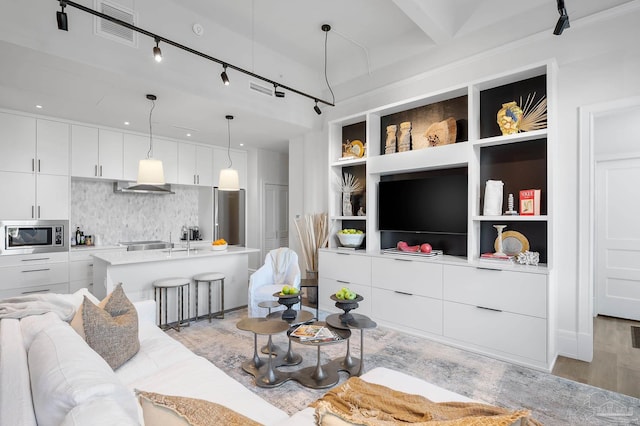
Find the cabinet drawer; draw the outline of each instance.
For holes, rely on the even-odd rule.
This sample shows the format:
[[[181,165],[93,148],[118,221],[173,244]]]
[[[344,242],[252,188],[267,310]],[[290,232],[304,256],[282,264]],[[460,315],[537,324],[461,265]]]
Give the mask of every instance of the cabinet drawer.
[[[69,278],[71,281],[78,280],[83,280],[87,279],[92,280],[93,274],[93,260],[86,261],[78,261],[70,262],[69,267]]]
[[[442,312],[442,300],[435,299],[421,296],[404,294],[393,291],[375,288],[372,288],[372,315],[375,319],[435,334],[441,335],[443,331]]]
[[[357,255],[349,253],[339,253],[320,251],[319,256],[319,276],[335,279],[347,283],[354,283],[370,285],[371,281],[371,258],[368,256]]]
[[[352,283],[347,285],[334,279],[324,278],[319,278],[318,299],[321,308],[326,309],[328,308],[332,311],[336,312],[340,310],[335,307],[335,302],[329,298],[330,296],[342,288],[346,286],[357,294],[363,296],[364,300],[359,303],[359,307],[355,310],[353,312],[369,316],[371,315],[371,287]]]
[[[546,275],[499,270],[492,270],[458,266],[444,265],[444,299],[451,301],[463,303],[543,318],[547,318],[547,286]]]
[[[55,284],[32,286],[26,286],[9,289],[0,289],[0,299],[11,297],[22,296],[30,294],[41,293],[55,293],[64,294],[68,293],[68,289],[69,287],[68,283],[59,283]]]
[[[528,358],[546,363],[546,331],[547,323],[545,319],[538,318],[505,312],[501,312],[478,308],[474,306],[444,301],[444,335],[450,338],[506,353]]]
[[[57,253],[46,253],[34,254],[14,255],[0,256],[0,267],[9,266],[25,266],[37,264],[60,262],[68,262],[69,258],[68,252],[59,252]]]
[[[33,264],[0,268],[0,290],[5,290],[15,288],[21,288],[25,286],[37,286],[61,283],[67,284],[69,280],[69,272],[68,263],[49,263],[45,264]]]
[[[442,298],[442,287],[443,265],[428,263],[415,260],[390,258],[377,258],[372,263],[372,286],[393,291],[397,290],[403,292],[435,298]]]

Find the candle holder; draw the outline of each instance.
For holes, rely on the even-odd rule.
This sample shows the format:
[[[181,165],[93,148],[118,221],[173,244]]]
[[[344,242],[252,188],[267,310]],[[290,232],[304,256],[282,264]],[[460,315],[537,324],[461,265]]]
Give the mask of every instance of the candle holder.
[[[507,225],[493,225],[493,226],[497,231],[497,241],[498,243],[497,250],[494,255],[505,256],[506,256],[503,251],[502,237],[502,233],[504,229],[505,229]]]

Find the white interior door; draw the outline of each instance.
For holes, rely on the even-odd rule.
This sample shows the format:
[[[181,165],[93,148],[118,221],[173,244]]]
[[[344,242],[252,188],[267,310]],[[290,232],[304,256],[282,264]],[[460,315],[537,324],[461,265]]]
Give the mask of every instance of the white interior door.
[[[264,220],[263,257],[271,250],[280,247],[287,247],[289,243],[288,236],[288,186],[284,185],[265,184],[264,199]]]
[[[640,159],[621,159],[609,161],[596,162],[596,234],[595,239],[596,277],[596,313],[627,319],[640,320],[640,221],[637,214],[640,210],[640,196],[638,196],[638,185],[640,181]]]

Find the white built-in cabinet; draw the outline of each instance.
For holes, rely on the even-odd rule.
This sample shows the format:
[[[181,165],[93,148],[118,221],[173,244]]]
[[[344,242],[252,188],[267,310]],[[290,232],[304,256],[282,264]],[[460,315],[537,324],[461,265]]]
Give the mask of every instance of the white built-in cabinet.
[[[229,156],[231,160],[231,167],[239,172],[239,184],[240,188],[247,188],[247,153],[244,151],[228,150],[225,148],[213,147],[213,186],[215,187],[219,186],[219,178],[220,170],[227,168],[229,168]]]
[[[178,147],[178,184],[204,186],[213,186],[213,149],[210,147],[187,143],[180,143]]]
[[[123,173],[123,133],[105,129],[76,125],[72,125],[71,133],[71,175],[75,177],[92,178],[112,180],[122,179]]]
[[[125,246],[120,247],[110,246],[108,247],[93,247],[87,248],[83,247],[71,248],[69,255],[69,292],[73,293],[82,288],[86,288],[93,293],[93,270],[94,254],[99,254],[111,252],[118,252],[127,251]]]
[[[0,219],[68,219],[69,204],[69,125],[65,123],[6,113],[0,113],[0,150],[3,154],[0,159],[0,199],[5,200],[0,205]]]
[[[365,297],[357,311],[368,315],[381,324],[509,361],[545,370],[551,369],[557,355],[556,344],[554,247],[556,239],[553,222],[555,139],[556,66],[552,61],[537,64],[355,114],[329,123],[328,205],[331,234],[328,248],[321,250],[319,264],[319,303],[321,309],[337,311],[329,297],[344,285]],[[467,200],[467,233],[454,235],[457,253],[427,258],[382,252],[403,239],[411,245],[431,241],[449,242],[444,232],[404,232],[378,229],[379,182],[460,172],[467,175],[467,188],[459,196]],[[412,143],[423,139],[428,126],[452,116],[457,121],[456,143],[392,153],[385,150],[386,126],[412,121]],[[504,103],[515,101],[519,104],[534,92],[537,100],[546,95],[548,116],[546,128],[502,136],[495,117]],[[507,210],[507,195],[513,192],[517,211],[519,189],[542,189],[541,214],[536,216],[482,215],[486,180],[502,180],[504,184],[503,210]],[[527,237],[532,251],[540,252],[541,264],[537,266],[482,260],[480,254],[495,251],[496,230],[493,225],[502,225]],[[365,187],[364,192],[351,197],[352,203],[363,206],[367,213],[362,216],[344,215],[338,183],[346,173],[355,175]],[[356,228],[366,232],[366,238],[360,250],[342,250],[335,233],[342,228]],[[366,145],[365,156],[343,159],[344,146],[355,139]]]
[[[69,293],[69,257],[67,251],[58,253],[48,253],[4,256],[0,257],[0,299],[18,296],[23,296],[38,293]]]
[[[165,179],[165,183],[174,184],[178,183],[178,147],[179,143],[174,141],[160,138],[154,138],[153,145],[153,156],[154,158],[162,161]]]

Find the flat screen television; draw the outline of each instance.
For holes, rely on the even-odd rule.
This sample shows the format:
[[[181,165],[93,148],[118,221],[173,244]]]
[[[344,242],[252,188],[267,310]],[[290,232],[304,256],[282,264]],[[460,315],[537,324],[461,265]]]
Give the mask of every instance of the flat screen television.
[[[378,189],[378,223],[380,231],[419,232],[444,234],[467,234],[467,214],[468,210],[467,193],[467,168],[460,168],[453,173],[445,174],[421,174],[419,178],[380,181]]]

